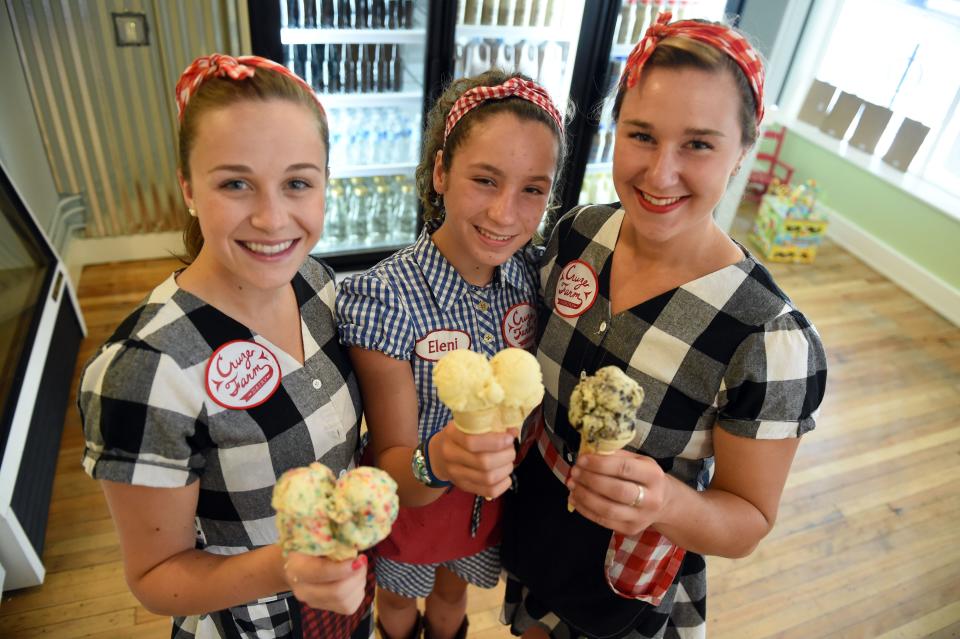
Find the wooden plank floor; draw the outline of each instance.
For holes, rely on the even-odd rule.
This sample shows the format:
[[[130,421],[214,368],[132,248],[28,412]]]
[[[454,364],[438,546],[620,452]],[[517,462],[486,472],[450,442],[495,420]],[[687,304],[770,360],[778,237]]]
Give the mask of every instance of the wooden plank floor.
[[[960,330],[829,241],[813,265],[771,267],[780,284],[818,326],[827,348],[830,368],[828,390],[817,430],[804,438],[785,494],[777,527],[752,556],[738,561],[710,558],[709,633],[712,638],[960,637],[960,405]],[[125,587],[115,534],[100,490],[79,468],[83,440],[76,410],[72,405],[65,424],[43,559],[49,573],[43,586],[5,594],[0,609],[0,637],[115,637],[158,638],[168,636],[168,620],[146,612]],[[138,300],[178,265],[174,260],[87,267],[78,291],[89,332],[79,355],[82,363]],[[471,638],[491,639],[511,636],[497,621],[499,590],[470,592]]]

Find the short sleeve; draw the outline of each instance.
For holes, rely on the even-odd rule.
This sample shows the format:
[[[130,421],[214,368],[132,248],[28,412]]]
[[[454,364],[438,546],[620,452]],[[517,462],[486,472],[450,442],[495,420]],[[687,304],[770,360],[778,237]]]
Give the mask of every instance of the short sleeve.
[[[801,436],[815,427],[815,420],[824,394],[826,378],[826,360],[821,340],[814,326],[797,310],[787,310],[752,333],[739,345],[727,369],[719,400],[719,425],[734,435],[759,439],[781,439]]]
[[[153,487],[182,487],[198,479],[205,465],[198,428],[204,412],[204,391],[202,387],[202,373],[191,379],[190,371],[183,371],[171,357],[137,341],[107,343],[87,364],[81,376],[78,403],[84,430],[85,446],[82,463],[85,470],[92,478]]]
[[[369,272],[348,277],[341,283],[336,302],[336,317],[341,343],[345,346],[354,346],[380,352],[399,360],[408,360],[414,347],[414,337],[408,313],[403,301],[390,284],[374,273]]]

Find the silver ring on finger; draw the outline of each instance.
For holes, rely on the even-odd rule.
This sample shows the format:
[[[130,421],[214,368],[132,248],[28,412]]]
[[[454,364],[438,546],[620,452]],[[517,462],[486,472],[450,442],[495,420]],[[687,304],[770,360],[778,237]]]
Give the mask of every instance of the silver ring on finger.
[[[631,504],[632,507],[639,507],[643,503],[645,496],[645,487],[641,484],[637,484],[637,494],[632,503]]]

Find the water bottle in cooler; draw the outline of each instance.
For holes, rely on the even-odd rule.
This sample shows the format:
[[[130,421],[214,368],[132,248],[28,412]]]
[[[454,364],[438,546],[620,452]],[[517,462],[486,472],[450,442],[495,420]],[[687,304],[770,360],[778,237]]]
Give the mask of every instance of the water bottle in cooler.
[[[360,46],[360,59],[358,63],[359,71],[359,90],[364,93],[375,92],[376,46],[373,44],[364,44]]]
[[[516,0],[516,5],[514,13],[514,17],[513,26],[528,26],[530,23],[532,4],[533,0]]]
[[[470,25],[477,25],[482,24],[482,18],[483,0],[457,0],[464,5],[464,13],[463,24]]]
[[[388,185],[383,182],[376,185],[375,190],[371,196],[370,209],[369,241],[378,244],[384,243],[390,236],[391,232],[392,202]]]
[[[370,163],[375,164],[385,164],[391,162],[393,150],[390,147],[390,132],[388,118],[382,109],[378,109],[376,113],[375,120],[371,137]]]
[[[400,200],[397,206],[397,212],[396,223],[394,226],[394,236],[397,242],[412,242],[416,239],[416,234],[418,207],[418,203],[414,187],[410,182],[405,182],[400,187]]]
[[[332,28],[335,24],[335,13],[334,4],[335,0],[320,0],[320,26],[324,28]]]
[[[307,74],[306,72],[308,60],[308,45],[303,44],[294,45],[294,61],[293,70],[299,77],[304,78]]]
[[[385,28],[386,22],[386,7],[385,0],[371,0],[370,9],[370,28],[379,29]]]
[[[336,93],[342,91],[341,76],[341,54],[343,45],[339,44],[328,44],[325,58],[327,71],[325,79],[326,89],[328,93]]]
[[[515,63],[516,71],[534,80],[537,78],[539,71],[539,52],[537,46],[527,40],[523,40],[516,44]]]
[[[403,22],[402,27],[406,29],[414,29],[414,0],[403,0]]]
[[[321,44],[310,45],[310,65],[309,63],[310,74],[309,79],[305,78],[311,86],[317,92],[323,92],[325,88],[324,79],[324,69],[325,47]]]
[[[317,13],[316,0],[303,0],[303,23],[305,28],[317,28]]]
[[[403,85],[403,64],[401,54],[401,49],[399,44],[392,46],[393,52],[392,66],[391,73],[391,90],[397,92],[402,91]]]
[[[347,93],[356,93],[358,90],[358,67],[359,49],[362,45],[351,43],[344,46],[344,57],[342,79],[343,87],[343,91]]]
[[[513,26],[514,22],[514,17],[516,12],[517,0],[500,0],[499,10],[496,24],[503,26]]]
[[[480,39],[474,39],[469,42],[465,48],[464,76],[472,76],[484,72],[490,68],[491,56],[489,44]]]
[[[345,29],[352,28],[353,22],[351,0],[339,0],[337,7],[337,24],[338,28]]]
[[[530,0],[531,8],[530,22],[528,24],[531,26],[536,26],[540,27],[545,26],[546,20],[548,0]]]
[[[285,4],[286,9],[285,16],[285,26],[289,28],[297,28],[302,25],[300,15],[299,0],[287,0]]]
[[[344,211],[346,203],[344,191],[340,180],[331,180],[327,195],[323,234],[321,240],[323,246],[328,248],[336,246],[344,241],[346,232]]]
[[[496,47],[495,66],[509,73],[513,71],[516,65],[515,56],[515,49],[514,45],[507,45],[502,39],[498,39]]]
[[[465,48],[463,44],[459,42],[455,42],[455,55],[454,78],[459,78],[464,77],[465,57]]]
[[[646,31],[652,23],[652,17],[656,0],[638,0],[639,3],[633,31],[630,41],[631,45],[637,42],[642,38]]]
[[[616,33],[616,44],[627,44],[634,28],[634,22],[636,18],[636,0],[629,0],[621,6]]]
[[[386,27],[390,29],[396,29],[400,28],[402,17],[402,6],[400,0],[387,0],[386,11]]]
[[[330,144],[329,161],[331,165],[338,166],[346,164],[346,139],[344,132],[347,126],[346,121],[341,110],[337,109],[328,109],[328,123]]]
[[[486,25],[496,25],[499,17],[501,0],[482,0],[481,19],[481,24]]]
[[[386,92],[390,91],[392,84],[392,53],[395,45],[385,44],[377,44],[377,51],[376,80],[376,88],[377,92]]]
[[[368,0],[354,0],[353,23],[354,28],[361,29],[369,28],[370,9]]]
[[[353,188],[349,202],[347,218],[347,242],[354,245],[365,244],[369,238],[369,188],[362,183]]]

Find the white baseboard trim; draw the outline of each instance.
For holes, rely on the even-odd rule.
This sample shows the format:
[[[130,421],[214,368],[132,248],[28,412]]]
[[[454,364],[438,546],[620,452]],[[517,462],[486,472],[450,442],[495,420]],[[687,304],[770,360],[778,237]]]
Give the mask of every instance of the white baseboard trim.
[[[142,234],[102,238],[92,238],[72,237],[67,243],[63,253],[63,260],[75,288],[79,285],[80,275],[84,266],[92,264],[166,258],[176,255],[182,255],[185,251],[180,231]]]
[[[835,211],[830,210],[827,234],[831,239],[954,324],[960,326],[960,291],[896,250]]]

